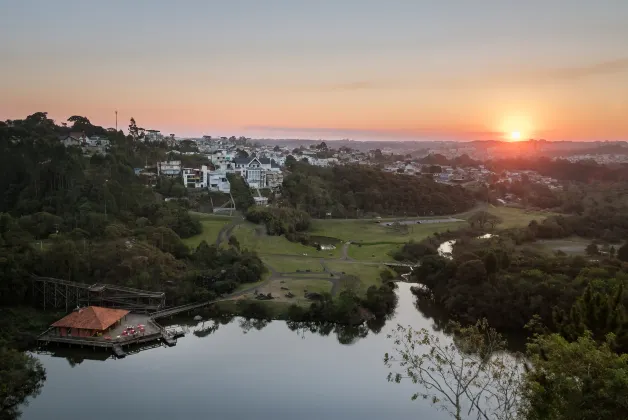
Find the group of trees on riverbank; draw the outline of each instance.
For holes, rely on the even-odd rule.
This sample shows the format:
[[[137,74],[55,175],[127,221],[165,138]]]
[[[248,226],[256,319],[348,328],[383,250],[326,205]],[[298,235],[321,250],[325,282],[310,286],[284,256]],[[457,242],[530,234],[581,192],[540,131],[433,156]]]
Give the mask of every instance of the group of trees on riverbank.
[[[326,168],[314,166],[299,162],[295,162],[291,165],[289,174],[285,177],[282,187],[283,204],[309,213],[312,217],[323,218],[329,215],[333,217],[358,217],[366,214],[422,216],[449,214],[466,211],[474,206],[475,202],[472,194],[461,187],[439,184],[429,179],[408,175],[388,173],[374,168],[357,165],[337,166]]]
[[[477,352],[471,360],[475,367],[484,364],[486,369],[481,374],[496,392],[489,399],[504,391],[502,379],[508,377],[511,394],[519,398],[514,410],[508,418],[537,419],[614,419],[628,411],[628,401],[623,396],[628,394],[628,267],[628,245],[621,243],[627,232],[626,218],[612,210],[622,205],[622,200],[615,202],[607,201],[608,206],[591,206],[585,214],[553,216],[539,222],[533,221],[526,227],[492,231],[493,237],[481,236],[486,231],[477,223],[454,232],[439,233],[420,242],[409,242],[394,254],[397,260],[420,262],[409,277],[424,286],[411,288],[418,300],[417,307],[421,310],[441,310],[464,326],[485,322],[492,328],[509,333],[532,332],[526,356],[530,363],[519,365],[522,370],[516,378],[502,375],[513,372],[512,367],[495,365],[490,358],[482,358],[481,339],[466,342],[456,335],[454,344],[458,350]],[[573,235],[597,239],[598,243],[615,244],[618,252],[596,253],[594,259],[557,252],[553,255],[532,246],[537,239],[565,238]],[[445,350],[431,336],[418,338],[403,333],[395,342],[397,349],[408,349],[408,345],[427,346],[426,353],[406,354],[412,362],[410,376],[426,382],[424,367],[447,360],[457,367],[460,359],[431,359]],[[458,405],[437,392],[438,388],[430,388],[426,395],[437,397],[456,418],[463,418],[455,410],[467,403],[473,404],[471,392],[463,395],[464,404]],[[451,255],[438,255],[437,246],[448,240],[455,240]],[[451,389],[455,390],[466,378],[455,378]],[[440,366],[447,372],[449,364]],[[452,380],[449,375],[443,382]]]

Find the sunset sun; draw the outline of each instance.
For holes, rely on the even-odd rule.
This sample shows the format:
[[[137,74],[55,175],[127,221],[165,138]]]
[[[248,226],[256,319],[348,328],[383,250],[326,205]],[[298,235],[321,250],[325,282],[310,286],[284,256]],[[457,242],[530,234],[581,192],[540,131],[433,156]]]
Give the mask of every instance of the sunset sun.
[[[521,132],[517,131],[514,131],[510,133],[510,139],[514,141],[522,139],[521,138]]]

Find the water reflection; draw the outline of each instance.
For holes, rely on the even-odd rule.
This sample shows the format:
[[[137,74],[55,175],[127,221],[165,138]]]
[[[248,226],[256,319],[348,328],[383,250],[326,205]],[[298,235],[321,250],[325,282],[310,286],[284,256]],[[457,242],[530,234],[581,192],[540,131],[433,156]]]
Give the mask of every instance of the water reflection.
[[[216,418],[226,419],[257,418],[316,420],[323,418],[341,418],[349,420],[365,420],[391,418],[400,420],[422,418],[444,420],[448,416],[433,409],[429,403],[410,401],[416,385],[410,384],[392,385],[386,382],[387,371],[382,362],[383,353],[390,351],[392,344],[385,336],[398,324],[429,329],[432,322],[421,315],[414,306],[415,299],[410,292],[410,284],[400,283],[397,291],[399,300],[395,315],[385,319],[375,319],[357,326],[339,325],[328,323],[247,320],[226,315],[197,322],[190,317],[174,319],[174,324],[187,328],[189,332],[173,347],[160,346],[114,361],[107,352],[59,347],[37,354],[47,371],[47,379],[41,394],[22,409],[25,419],[48,419],[52,417],[79,420],[88,413],[91,420],[108,420],[114,418],[150,418],[154,420]],[[103,404],[103,394],[108,396],[108,403]]]

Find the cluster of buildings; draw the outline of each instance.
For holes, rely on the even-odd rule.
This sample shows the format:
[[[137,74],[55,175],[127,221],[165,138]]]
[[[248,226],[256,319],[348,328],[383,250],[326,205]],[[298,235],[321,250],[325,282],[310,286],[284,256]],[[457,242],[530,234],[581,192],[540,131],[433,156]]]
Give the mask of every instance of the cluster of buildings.
[[[564,157],[561,157],[558,159],[567,160],[571,162],[586,161],[594,161],[599,164],[619,164],[628,163],[628,154],[582,154]]]
[[[110,145],[110,141],[104,136],[93,135],[89,137],[82,132],[72,132],[68,134],[60,136],[59,139],[62,144],[67,147],[73,146],[80,147],[83,151],[84,154],[91,155],[97,153],[104,155],[106,155]]]

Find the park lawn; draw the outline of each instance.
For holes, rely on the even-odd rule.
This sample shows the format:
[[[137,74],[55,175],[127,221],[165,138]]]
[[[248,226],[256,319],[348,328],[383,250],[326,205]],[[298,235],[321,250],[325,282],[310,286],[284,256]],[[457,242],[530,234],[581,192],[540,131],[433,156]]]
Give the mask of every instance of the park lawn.
[[[263,255],[260,257],[264,263],[270,266],[275,270],[281,273],[294,273],[298,270],[302,271],[309,270],[312,272],[323,272],[323,267],[318,259],[314,258],[298,256]]]
[[[540,211],[531,211],[519,208],[500,206],[489,206],[486,210],[490,213],[502,218],[503,222],[496,226],[499,228],[508,228],[523,227],[528,225],[530,221],[535,220],[539,222],[548,217],[555,215],[556,213]]]
[[[273,254],[288,255],[297,255],[321,258],[333,258],[338,256],[340,252],[340,247],[333,250],[319,251],[313,247],[304,245],[300,243],[288,241],[284,236],[273,236],[267,235],[264,231],[265,228],[251,223],[244,223],[236,226],[232,233],[239,241],[241,249],[248,249],[256,252],[260,255],[269,255]]]
[[[348,256],[353,259],[361,261],[372,261],[376,262],[385,261],[394,261],[390,254],[396,251],[402,247],[402,245],[398,243],[391,244],[389,243],[385,243],[373,244],[365,243],[363,244],[351,244],[348,250]]]
[[[527,248],[536,250],[544,253],[548,255],[552,255],[557,251],[561,251],[569,255],[586,255],[585,249],[591,242],[592,240],[576,236],[571,236],[571,237],[560,239],[550,239],[538,240],[533,243],[526,243],[520,246],[520,248]]]
[[[333,272],[342,273],[355,276],[359,278],[361,283],[361,289],[364,293],[371,285],[379,286],[381,283],[380,272],[384,270],[389,270],[385,265],[370,265],[355,263],[333,261],[335,262],[326,262],[326,266]]]
[[[182,239],[182,242],[190,248],[195,248],[204,240],[210,245],[214,245],[218,237],[219,233],[222,228],[230,223],[233,219],[229,217],[203,214],[205,216],[199,217],[203,229],[202,233],[193,236],[189,238]],[[201,212],[196,214],[202,214]]]
[[[290,292],[294,294],[296,298],[303,298],[306,291],[308,292],[323,293],[331,293],[332,287],[333,286],[331,282],[323,279],[319,280],[307,279],[285,279],[283,286],[288,288]]]
[[[345,241],[368,243],[380,243],[384,242],[395,243],[405,243],[411,240],[419,241],[436,232],[440,232],[448,230],[454,230],[464,225],[465,222],[453,222],[421,224],[414,224],[408,225],[409,231],[405,234],[395,231],[394,229],[372,220],[344,219],[329,219],[325,220],[313,220],[309,233],[315,235],[333,237]]]

